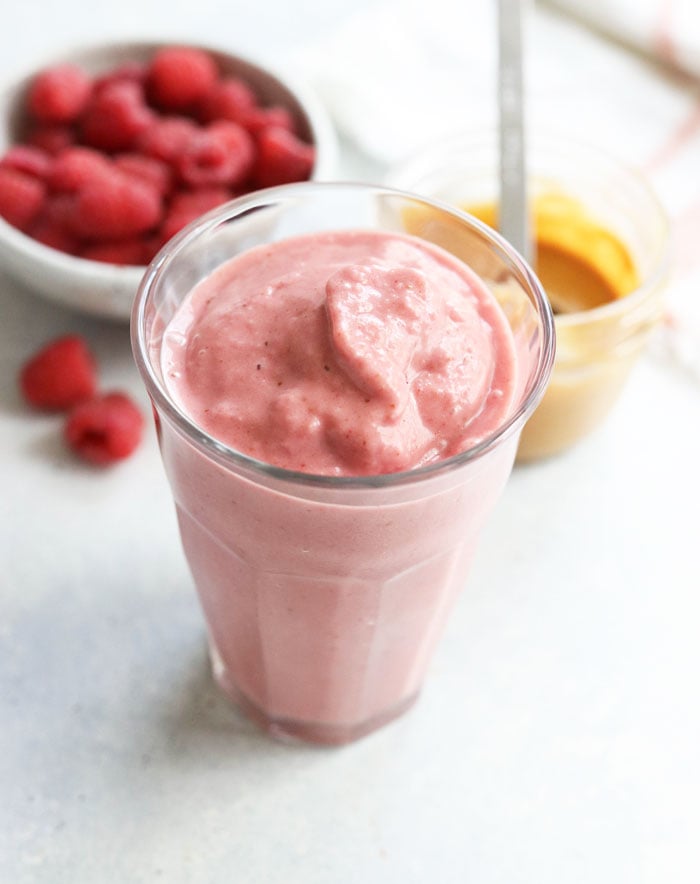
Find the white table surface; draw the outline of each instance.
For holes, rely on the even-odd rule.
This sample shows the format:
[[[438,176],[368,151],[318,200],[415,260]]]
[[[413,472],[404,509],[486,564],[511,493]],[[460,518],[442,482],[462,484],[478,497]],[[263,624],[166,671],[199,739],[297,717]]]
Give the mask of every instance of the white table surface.
[[[128,462],[104,473],[81,466],[61,447],[59,418],[30,414],[17,397],[15,377],[21,361],[46,339],[68,330],[84,333],[99,356],[104,386],[127,389],[148,409],[130,354],[127,328],[81,317],[44,302],[0,275],[0,563],[0,881],[4,884],[82,884],[161,881],[177,884],[414,884],[531,884],[697,882],[700,876],[700,585],[698,562],[700,414],[697,384],[653,355],[644,358],[607,425],[567,456],[515,471],[486,534],[469,584],[456,607],[419,704],[403,719],[353,745],[333,750],[277,744],[262,735],[221,698],[208,673],[202,621],[177,536],[174,514],[151,427],[140,450]],[[1,69],[7,72],[31,53],[111,33],[155,34],[165,3],[142,10],[135,2],[49,5],[35,1],[9,6],[0,39]],[[176,4],[165,33],[203,39],[229,31],[232,44],[270,57],[304,35],[322,39],[352,8],[345,2],[309,4],[316,17],[279,3],[278,12],[204,0],[194,5]],[[345,148],[340,171],[349,177],[381,174],[382,169]]]

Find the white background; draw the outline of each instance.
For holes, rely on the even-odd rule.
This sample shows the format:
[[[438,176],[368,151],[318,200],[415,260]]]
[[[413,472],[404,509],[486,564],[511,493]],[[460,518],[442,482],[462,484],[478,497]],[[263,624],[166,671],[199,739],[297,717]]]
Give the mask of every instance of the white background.
[[[691,883],[700,879],[700,581],[698,565],[700,414],[697,382],[657,349],[639,365],[615,413],[602,429],[567,456],[515,471],[485,536],[473,573],[452,619],[419,704],[402,720],[354,745],[334,750],[276,745],[221,699],[208,674],[202,621],[177,537],[175,520],[152,429],[135,457],[110,471],[94,471],[75,462],[60,442],[60,418],[30,414],[17,396],[15,378],[20,362],[46,339],[70,330],[85,334],[100,360],[103,386],[127,389],[149,410],[131,359],[126,327],[89,320],[44,302],[0,275],[0,881],[11,883],[165,882],[172,884],[415,884]],[[0,71],[5,77],[48,53],[96,38],[131,36],[186,39],[226,45],[263,60],[304,64],[312,71],[355,9],[372,9],[369,2],[243,3],[37,2],[7,5],[0,37]],[[647,84],[625,106],[630,155],[650,153],[660,137],[648,117],[681,118],[689,95],[645,63],[540,11],[536,31],[540,77],[575,88],[576,73],[595,72],[602,118],[615,117],[590,59],[617,56]],[[382,178],[386,159],[366,156],[344,141],[339,176]],[[357,45],[357,75],[371,64]],[[561,108],[562,93],[552,87],[550,98]]]

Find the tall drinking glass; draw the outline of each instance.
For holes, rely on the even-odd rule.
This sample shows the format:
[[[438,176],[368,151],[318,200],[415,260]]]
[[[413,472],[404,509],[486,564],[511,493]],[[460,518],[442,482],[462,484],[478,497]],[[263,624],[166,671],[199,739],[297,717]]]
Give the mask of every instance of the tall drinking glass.
[[[521,428],[543,394],[554,357],[553,321],[549,305],[533,272],[499,236],[471,217],[435,202],[393,190],[361,184],[303,183],[252,193],[208,214],[170,241],[148,269],[135,302],[132,319],[132,340],[136,360],[154,407],[163,462],[172,488],[183,545],[207,623],[214,677],[225,692],[270,733],[324,743],[341,743],[356,739],[398,716],[416,700],[436,643],[455,598],[463,586],[483,526],[511,472]],[[429,208],[429,222],[418,236],[443,245],[448,228],[458,254],[496,291],[515,338],[518,377],[513,409],[493,433],[477,445],[450,458],[401,473],[341,478],[288,471],[256,460],[221,443],[198,427],[168,391],[161,362],[164,329],[191,290],[232,256],[255,246],[323,230],[356,229],[405,232],[407,216]]]

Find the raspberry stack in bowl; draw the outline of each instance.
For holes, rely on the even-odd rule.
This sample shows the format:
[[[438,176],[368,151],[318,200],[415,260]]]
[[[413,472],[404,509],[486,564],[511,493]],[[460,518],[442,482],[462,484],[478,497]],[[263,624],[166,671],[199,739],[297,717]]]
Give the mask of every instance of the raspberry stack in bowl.
[[[335,135],[324,109],[308,91],[266,68],[233,54],[209,48],[155,43],[129,43],[86,49],[49,60],[6,90],[0,110],[0,254],[3,268],[20,283],[50,299],[80,311],[107,318],[128,320],[132,300],[145,266],[169,238],[197,216],[245,192],[292,181],[330,178],[335,164]]]

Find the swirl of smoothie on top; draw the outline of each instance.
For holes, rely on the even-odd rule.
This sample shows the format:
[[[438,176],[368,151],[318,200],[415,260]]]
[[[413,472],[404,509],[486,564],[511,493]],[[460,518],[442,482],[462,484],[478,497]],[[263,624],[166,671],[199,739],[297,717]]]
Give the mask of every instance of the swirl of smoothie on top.
[[[190,293],[166,329],[162,361],[167,387],[184,412],[206,433],[233,449],[264,462],[299,472],[335,476],[379,475],[407,470],[458,454],[492,434],[510,416],[516,384],[516,359],[512,332],[494,296],[471,270],[444,250],[412,236],[375,231],[353,230],[302,235],[252,249],[229,260]]]

